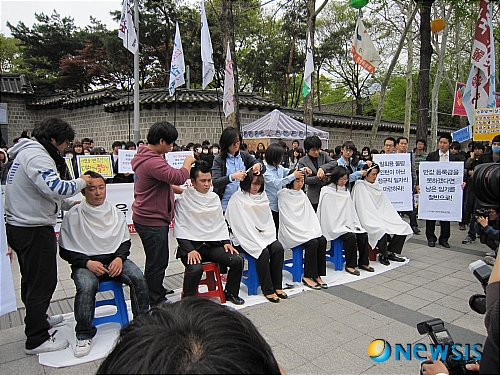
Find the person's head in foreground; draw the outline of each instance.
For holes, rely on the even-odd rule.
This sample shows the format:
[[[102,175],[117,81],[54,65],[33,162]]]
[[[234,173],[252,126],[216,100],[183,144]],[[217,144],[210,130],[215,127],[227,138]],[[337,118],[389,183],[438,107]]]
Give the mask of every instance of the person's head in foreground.
[[[249,374],[253,373],[268,374],[280,374],[280,369],[270,347],[250,320],[240,313],[205,298],[195,297],[187,297],[173,304],[162,304],[151,309],[148,313],[133,320],[120,331],[120,335],[114,348],[98,369],[97,374],[131,373],[136,374],[174,373],[179,374]]]

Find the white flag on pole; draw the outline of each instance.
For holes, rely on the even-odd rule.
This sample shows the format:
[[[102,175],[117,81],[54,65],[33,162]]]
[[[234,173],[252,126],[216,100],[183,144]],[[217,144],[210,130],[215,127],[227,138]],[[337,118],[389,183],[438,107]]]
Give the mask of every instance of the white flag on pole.
[[[493,6],[488,0],[481,0],[475,33],[475,37],[471,57],[472,66],[465,89],[463,96],[463,105],[466,111],[471,126],[474,121],[474,113],[476,108],[496,108],[495,81],[495,56],[492,17]]]
[[[302,94],[305,98],[309,93],[311,89],[312,85],[312,74],[314,71],[313,53],[312,49],[311,36],[309,31],[308,34],[308,39],[307,44],[306,59],[305,68],[302,87]]]
[[[223,106],[223,110],[226,117],[233,113],[235,108],[234,97],[234,84],[233,65],[231,57],[230,46],[228,41],[226,58],[225,63],[225,74],[224,87]]]
[[[362,21],[361,17],[359,17],[357,23],[354,36],[352,42],[351,53],[355,62],[366,70],[371,74],[375,69],[381,63],[381,59]]]
[[[121,16],[120,21],[120,25],[118,31],[118,36],[123,42],[123,46],[127,48],[127,49],[134,54],[137,52],[138,46],[135,27],[133,21],[132,14],[128,0],[123,0]]]
[[[174,95],[176,87],[183,85],[185,82],[184,76],[185,70],[185,65],[183,51],[178,23],[176,21],[176,31],[174,41],[174,46],[172,55],[169,82],[169,92],[170,96]]]
[[[215,73],[214,64],[212,56],[213,55],[213,51],[210,34],[206,17],[205,9],[204,4],[204,0],[202,0],[201,7],[201,48],[202,70],[202,88],[205,89],[212,81]]]

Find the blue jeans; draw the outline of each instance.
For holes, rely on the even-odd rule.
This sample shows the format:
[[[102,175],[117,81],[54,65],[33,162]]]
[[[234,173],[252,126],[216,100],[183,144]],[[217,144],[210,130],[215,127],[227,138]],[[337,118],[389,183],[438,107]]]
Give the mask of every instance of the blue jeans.
[[[157,227],[140,225],[134,221],[135,228],[141,239],[146,257],[144,276],[147,282],[149,293],[149,302],[151,307],[165,301],[165,290],[163,286],[163,281],[165,276],[165,272],[168,265],[169,257],[168,235],[169,227],[165,226]]]
[[[131,304],[133,316],[136,317],[146,313],[149,309],[147,286],[146,282],[141,271],[133,261],[127,259],[123,263],[122,274],[112,278],[105,274],[99,277],[86,268],[72,268],[72,277],[75,283],[76,289],[74,308],[75,319],[77,323],[75,331],[78,340],[92,339],[98,330],[93,325],[95,310],[95,299],[100,281],[111,280],[125,284],[130,286]]]

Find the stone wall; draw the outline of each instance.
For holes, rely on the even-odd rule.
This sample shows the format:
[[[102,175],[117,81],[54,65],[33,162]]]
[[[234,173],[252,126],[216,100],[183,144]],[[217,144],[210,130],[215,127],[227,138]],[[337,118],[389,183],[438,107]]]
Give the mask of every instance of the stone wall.
[[[24,97],[12,95],[3,95],[2,102],[8,102],[8,145],[12,145],[12,139],[19,136],[26,125],[31,130],[35,123],[48,116],[57,116],[65,120],[73,126],[76,132],[75,139],[80,140],[85,137],[93,138],[95,145],[110,151],[112,142],[118,140],[128,140],[129,129],[128,112],[105,112],[102,105],[91,106],[75,109],[58,108],[54,109],[26,109]],[[179,133],[178,144],[182,145],[191,142],[201,142],[207,139],[210,143],[219,142],[222,126],[227,127],[227,122],[221,109],[220,116],[218,107],[211,108],[209,104],[199,103],[201,104],[189,105],[183,104],[175,110],[175,123]],[[166,120],[174,124],[174,109],[163,107],[159,109],[142,109],[140,115],[140,127],[141,139],[145,140],[149,128],[154,122]],[[319,129],[329,132],[330,136],[328,147],[333,148],[349,139],[350,133],[350,128],[329,128],[320,126]],[[261,110],[255,109],[250,111],[247,107],[243,107],[240,112],[243,126],[269,113],[269,109]],[[369,144],[370,130],[353,130],[352,137],[354,142],[359,149]],[[381,150],[385,137],[392,136],[396,138],[403,133],[384,131],[378,131],[374,148]],[[131,140],[134,136],[133,125],[133,112],[130,112],[130,130]],[[415,138],[413,134],[410,138],[410,147],[414,148]]]

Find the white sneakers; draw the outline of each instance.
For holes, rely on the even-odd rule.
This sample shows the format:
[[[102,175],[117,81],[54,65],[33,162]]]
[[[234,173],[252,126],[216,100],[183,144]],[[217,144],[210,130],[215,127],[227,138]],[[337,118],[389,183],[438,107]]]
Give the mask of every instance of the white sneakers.
[[[90,353],[91,349],[92,339],[78,340],[78,338],[74,349],[74,356],[78,358],[86,356]]]
[[[62,322],[63,324],[63,317],[62,315],[48,316],[47,314],[47,321],[49,324],[51,328],[60,325]]]
[[[62,350],[68,347],[69,343],[68,341],[64,339],[60,340],[56,340],[53,333],[52,337],[51,335],[48,340],[43,343],[39,346],[33,349],[25,349],[25,353],[28,355],[33,355],[42,353]]]

